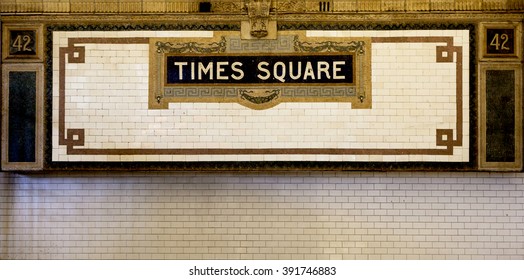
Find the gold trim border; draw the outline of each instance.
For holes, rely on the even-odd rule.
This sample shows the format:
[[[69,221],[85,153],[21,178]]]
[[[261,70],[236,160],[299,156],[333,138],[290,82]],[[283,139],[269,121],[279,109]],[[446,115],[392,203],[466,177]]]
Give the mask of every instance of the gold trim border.
[[[487,62],[492,61],[513,61],[518,62],[522,60],[522,23],[518,22],[492,22],[486,23],[484,22],[479,24],[479,38],[478,42],[479,60]],[[515,35],[515,54],[507,55],[487,54],[486,44],[487,36],[487,29],[514,29]]]
[[[523,79],[522,72],[522,65],[515,63],[508,63],[504,64],[480,64],[479,69],[479,107],[478,114],[479,126],[478,145],[479,147],[478,162],[480,170],[503,171],[520,171],[523,167],[523,159],[522,155],[523,147],[522,124],[523,120],[522,111],[522,88]],[[486,70],[511,70],[515,71],[515,162],[487,162],[486,159],[486,111],[487,107],[486,100]]]
[[[2,133],[1,137],[2,141],[1,150],[1,156],[2,170],[6,171],[17,170],[37,171],[43,169],[43,163],[44,115],[44,89],[43,85],[44,75],[44,68],[42,64],[2,64]],[[9,72],[17,72],[21,71],[32,71],[36,72],[36,100],[35,104],[36,108],[35,131],[35,162],[8,162],[9,116]]]

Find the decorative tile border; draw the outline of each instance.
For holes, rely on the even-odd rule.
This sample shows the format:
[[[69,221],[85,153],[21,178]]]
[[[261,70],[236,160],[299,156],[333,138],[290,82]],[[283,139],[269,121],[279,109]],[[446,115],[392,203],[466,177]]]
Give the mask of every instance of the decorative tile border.
[[[93,149],[77,148],[84,145],[85,134],[83,129],[65,129],[65,70],[66,56],[68,63],[83,63],[85,55],[84,48],[75,46],[75,44],[85,44],[89,43],[104,44],[144,44],[148,42],[148,38],[86,38],[70,39],[68,48],[60,48],[60,62],[59,73],[60,77],[59,88],[59,144],[67,146],[68,154],[89,154],[93,155],[102,154],[107,155],[160,154],[205,154],[209,155],[244,154],[334,154],[377,155],[453,155],[453,146],[462,146],[463,137],[462,126],[462,89],[463,83],[462,70],[462,48],[453,45],[453,38],[449,37],[389,37],[379,38],[372,38],[373,43],[446,43],[446,46],[437,46],[437,55],[436,62],[441,63],[453,62],[454,53],[457,57],[456,68],[457,85],[456,98],[457,115],[456,124],[456,138],[453,139],[453,130],[447,129],[438,129],[436,135],[436,144],[446,148],[442,149],[292,149],[170,149]]]
[[[267,152],[294,155],[298,154],[313,155],[320,152],[327,155],[346,154],[360,155],[365,154],[372,155],[402,155],[411,154],[446,155],[453,154],[453,147],[459,147],[463,138],[461,117],[463,118],[462,114],[457,114],[456,134],[454,129],[441,129],[437,131],[436,143],[443,149],[333,149],[233,149],[84,149],[78,146],[84,136],[82,129],[74,130],[68,129],[64,130],[63,137],[70,153],[76,155],[94,155],[102,153],[108,155],[165,155],[169,154],[220,155],[234,154],[239,156],[252,154],[257,155],[267,154]],[[421,168],[440,169],[458,168],[462,169],[473,166],[474,159],[470,156],[470,161],[461,163],[445,162],[404,162],[400,163],[386,162],[327,162],[323,161],[313,162],[307,160],[299,162],[283,162],[267,161],[239,162],[235,163],[229,162],[208,162],[204,161],[194,162],[169,162],[163,163],[145,162],[113,163],[109,162],[99,163],[64,163],[48,161],[49,166],[56,168],[72,164],[78,168],[92,168],[97,166],[107,168],[116,168],[126,166],[134,168],[207,169],[242,169],[246,168],[267,169],[287,169],[291,168],[308,169],[344,169],[348,168],[353,169],[385,169],[405,169]],[[440,39],[423,37],[408,39],[421,42],[425,40],[434,41],[438,40],[446,45],[437,47],[437,63],[450,63],[449,54],[462,55],[461,47],[454,46],[450,38]],[[471,154],[475,146],[472,140],[476,138],[474,133],[468,132],[470,142],[469,148]],[[374,43],[390,40],[392,44],[396,39],[380,38],[374,38]],[[474,132],[474,119],[468,128]],[[474,67],[474,62],[469,58],[470,70]],[[474,98],[470,98],[469,103],[475,102]],[[462,78],[457,74],[457,82]],[[457,71],[462,65],[457,64]],[[457,99],[457,106],[462,100]],[[468,51],[470,57],[475,55]],[[475,44],[469,45],[473,49]],[[470,88],[475,88],[471,84],[470,80]],[[469,110],[475,111],[474,107]]]

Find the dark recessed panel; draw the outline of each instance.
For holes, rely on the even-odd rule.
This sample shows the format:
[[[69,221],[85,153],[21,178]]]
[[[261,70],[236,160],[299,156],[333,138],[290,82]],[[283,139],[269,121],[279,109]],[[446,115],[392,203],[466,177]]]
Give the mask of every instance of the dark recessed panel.
[[[511,70],[487,70],[486,75],[486,162],[515,162],[515,71]]]
[[[30,71],[26,72],[9,72],[9,92],[8,143],[8,162],[35,162],[36,158],[35,151],[36,129],[35,130],[36,118],[36,72]]]

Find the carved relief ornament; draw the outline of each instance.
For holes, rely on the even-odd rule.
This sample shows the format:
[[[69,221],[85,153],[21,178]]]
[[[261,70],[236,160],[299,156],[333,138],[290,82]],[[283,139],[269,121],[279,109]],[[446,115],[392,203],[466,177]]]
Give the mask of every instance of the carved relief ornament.
[[[271,0],[247,0],[245,4],[248,14],[251,29],[250,33],[252,37],[259,38],[267,37],[268,33],[269,15],[271,4]]]

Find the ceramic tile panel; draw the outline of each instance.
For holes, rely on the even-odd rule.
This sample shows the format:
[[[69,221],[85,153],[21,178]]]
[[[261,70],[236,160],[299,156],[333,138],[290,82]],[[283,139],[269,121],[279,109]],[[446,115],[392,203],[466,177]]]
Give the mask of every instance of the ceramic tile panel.
[[[272,172],[241,173],[235,172],[157,172],[62,172],[33,174],[0,173],[0,217],[7,226],[0,232],[1,246],[0,259],[221,259],[310,259],[328,259],[489,260],[524,260],[524,173],[432,172]]]
[[[148,90],[150,86],[150,38],[173,38],[181,42],[189,42],[197,38],[213,39],[216,34],[212,31],[53,31],[53,75],[52,162],[143,162],[248,161],[413,162],[468,162],[470,153],[469,68],[469,30],[406,30],[384,31],[379,30],[333,31],[306,31],[306,38],[314,40],[368,38],[371,43],[371,108],[355,109],[351,103],[337,102],[287,102],[262,110],[254,110],[237,103],[195,102],[170,103],[167,109],[150,109],[148,105]]]

